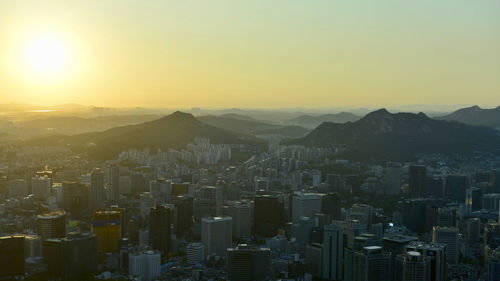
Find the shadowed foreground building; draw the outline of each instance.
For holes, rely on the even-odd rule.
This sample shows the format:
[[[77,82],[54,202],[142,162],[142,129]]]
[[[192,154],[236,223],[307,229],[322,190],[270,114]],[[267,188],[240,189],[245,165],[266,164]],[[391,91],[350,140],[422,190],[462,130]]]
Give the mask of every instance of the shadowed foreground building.
[[[269,278],[271,273],[271,267],[270,248],[252,248],[245,244],[241,244],[234,248],[227,248],[227,261],[228,265],[227,270],[229,280],[239,280],[243,281],[260,280],[265,280]]]
[[[98,260],[97,239],[96,235],[91,233],[85,233],[74,232],[68,233],[67,237],[48,239],[43,242],[43,249],[42,253],[45,261],[48,265],[48,270],[49,276],[55,276],[65,278],[81,278],[93,274],[97,271]]]
[[[24,258],[24,236],[19,235],[15,236],[8,236],[0,237],[0,279],[24,274],[25,261]]]
[[[284,207],[283,205],[276,196],[266,195],[262,195],[254,197],[254,231],[256,235],[264,237],[272,237],[276,235],[279,228],[283,227],[284,223]]]
[[[391,253],[383,251],[382,247],[378,246],[367,246],[369,247],[364,247],[363,251],[357,252],[354,255],[354,264],[353,281],[384,281],[390,279],[391,265]]]

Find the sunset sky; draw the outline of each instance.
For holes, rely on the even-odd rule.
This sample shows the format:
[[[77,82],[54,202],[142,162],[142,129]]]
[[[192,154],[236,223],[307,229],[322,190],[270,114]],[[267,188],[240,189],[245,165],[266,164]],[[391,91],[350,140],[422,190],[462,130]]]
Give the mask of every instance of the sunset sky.
[[[413,104],[477,104],[487,107],[500,106],[500,0],[383,1],[294,1],[290,0],[254,1],[173,1],[151,0],[132,1],[118,0],[46,1],[0,0],[0,103],[60,104],[69,102],[107,106],[224,107],[262,107],[393,106]]]

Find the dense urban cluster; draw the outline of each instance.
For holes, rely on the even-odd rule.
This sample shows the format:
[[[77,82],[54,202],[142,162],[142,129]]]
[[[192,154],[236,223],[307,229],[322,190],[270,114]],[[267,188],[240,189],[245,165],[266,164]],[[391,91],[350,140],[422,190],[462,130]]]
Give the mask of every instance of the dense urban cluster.
[[[336,158],[340,149],[286,145],[274,145],[264,152],[242,145],[213,144],[207,138],[195,138],[185,149],[162,151],[135,149],[124,151],[114,161],[97,161],[64,147],[5,147],[0,156],[0,279],[33,280],[72,280],[112,279],[121,280],[299,280],[392,281],[500,280],[500,226],[499,222],[500,192],[500,159],[491,154],[451,155],[429,154],[412,163],[344,160]],[[246,161],[238,161],[233,150],[246,151]]]

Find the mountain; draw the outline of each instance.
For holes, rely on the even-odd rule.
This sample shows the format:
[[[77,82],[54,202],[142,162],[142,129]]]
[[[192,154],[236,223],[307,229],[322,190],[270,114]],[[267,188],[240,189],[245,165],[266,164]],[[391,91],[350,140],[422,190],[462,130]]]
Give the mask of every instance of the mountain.
[[[220,116],[216,116],[210,115],[197,117],[200,121],[210,125],[243,134],[256,135],[280,135],[293,138],[303,137],[310,130],[297,126],[289,126],[269,124],[249,118],[240,117],[233,114],[227,114]]]
[[[488,151],[497,150],[500,146],[500,136],[498,132],[486,127],[472,126],[455,122],[451,122],[431,119],[424,114],[402,113],[391,114],[385,108],[370,113],[358,121],[343,124],[327,122],[323,123],[302,139],[290,140],[284,143],[291,144],[301,144],[311,146],[324,146],[341,145],[347,147],[345,156],[355,158],[368,158],[372,157],[386,159],[413,159],[417,154],[428,153],[435,153],[470,152],[475,150]]]
[[[142,149],[149,148],[153,151],[159,148],[165,150],[169,148],[178,149],[185,148],[186,144],[192,141],[196,137],[205,137],[210,139],[212,143],[239,144],[247,144],[263,146],[263,142],[253,137],[229,131],[203,123],[198,120],[191,114],[178,112],[172,114],[159,119],[138,124],[118,127],[99,132],[86,133],[73,136],[37,139],[32,140],[31,143],[35,143],[41,145],[52,143],[69,145],[76,149],[83,149],[88,152],[90,156],[99,159],[111,159],[115,157],[122,151],[132,148]]]
[[[314,128],[318,126],[324,122],[330,122],[341,123],[352,122],[360,119],[360,117],[351,113],[347,112],[341,112],[334,114],[327,114],[316,116],[308,115],[304,115],[290,119],[285,121],[285,124],[294,125],[300,126],[308,128]]]
[[[454,121],[470,125],[474,125],[485,126],[493,128],[500,128],[500,106],[495,108],[487,109],[480,108],[479,106],[471,106],[473,107],[463,108],[444,116],[438,117],[435,119],[450,121]]]

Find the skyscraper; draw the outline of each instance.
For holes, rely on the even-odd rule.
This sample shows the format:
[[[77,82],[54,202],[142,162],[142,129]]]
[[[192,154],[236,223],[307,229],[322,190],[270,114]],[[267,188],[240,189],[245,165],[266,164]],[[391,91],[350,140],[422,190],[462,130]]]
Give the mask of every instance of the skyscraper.
[[[149,222],[149,242],[154,250],[158,250],[161,254],[166,256],[171,252],[172,248],[171,234],[172,224],[172,215],[171,208],[165,204],[155,206],[150,209]]]
[[[392,163],[388,163],[384,171],[385,194],[390,196],[397,195],[400,193],[401,189],[401,165],[398,163],[390,162]]]
[[[247,281],[258,280],[267,280],[271,274],[271,265],[270,248],[254,248],[250,247],[245,244],[241,244],[236,247],[227,249],[227,264],[228,280],[235,280]]]
[[[51,188],[51,179],[45,175],[45,176],[41,177],[37,175],[36,176],[32,178],[31,182],[32,192],[31,192],[35,197],[40,198],[46,198],[50,196]]]
[[[342,272],[343,256],[343,247],[344,243],[343,238],[343,232],[341,228],[333,225],[329,225],[324,227],[323,240],[323,273],[322,277],[327,280],[342,280],[343,276]]]
[[[419,198],[424,197],[425,187],[426,171],[426,167],[421,165],[411,165],[409,168],[409,194],[411,198]]]
[[[18,235],[16,236],[6,236],[0,237],[0,279],[9,277],[13,277],[17,275],[23,275],[25,266],[24,253],[24,236]],[[10,278],[6,279],[9,280]]]
[[[109,184],[108,199],[111,201],[118,201],[119,199],[120,191],[119,186],[120,174],[120,170],[118,166],[112,166],[108,168],[108,176]]]
[[[202,242],[205,247],[205,255],[208,256],[216,255],[218,256],[222,256],[226,255],[226,250],[231,247],[232,243],[232,217],[209,217],[204,219],[203,217],[201,227]]]
[[[378,246],[367,246],[369,247],[364,247],[362,251],[356,252],[354,255],[354,264],[353,281],[384,281],[390,279],[391,267],[391,261],[390,263],[391,256],[391,252],[384,252],[382,247]]]
[[[251,237],[251,207],[249,202],[239,201],[228,201],[228,213],[232,218],[233,237],[240,238]]]
[[[108,253],[110,252],[115,253],[119,251],[119,241],[121,238],[121,226],[122,228],[121,219],[122,215],[120,211],[110,211],[98,211],[93,214],[92,221],[92,233],[97,236],[98,246],[98,252],[101,254]]]
[[[130,275],[139,277],[139,280],[144,281],[151,281],[156,279],[161,273],[161,255],[159,251],[139,251],[131,251],[129,254],[129,267],[128,265]]]
[[[453,227],[440,227],[438,226],[433,228],[433,243],[441,243],[446,245],[446,251],[447,259],[446,259],[449,264],[458,264],[459,245],[458,236],[459,232],[457,228]]]
[[[405,253],[411,251],[419,252],[423,256],[430,257],[430,268],[431,273],[430,280],[433,281],[443,281],[447,280],[447,267],[446,248],[446,244],[434,243],[426,243],[418,241],[413,241],[408,244],[405,248]]]
[[[104,204],[104,174],[100,169],[96,168],[91,173],[90,196],[90,208],[92,212],[94,212],[103,208]]]
[[[401,254],[396,257],[396,265],[395,272],[396,280],[407,281],[429,281],[431,276],[431,260],[428,256],[424,256],[419,252],[413,251],[409,251],[404,254]]]
[[[38,224],[38,233],[43,239],[54,238],[61,238],[66,236],[66,213],[63,211],[54,211],[50,213],[42,214],[37,216]]]
[[[271,237],[275,236],[278,232],[279,228],[283,227],[284,223],[284,209],[283,205],[276,196],[266,195],[262,195],[254,197],[254,228],[255,234],[264,237]]]
[[[297,192],[294,194],[292,202],[292,222],[297,223],[301,216],[310,217],[316,212],[321,212],[321,207],[323,194]]]

